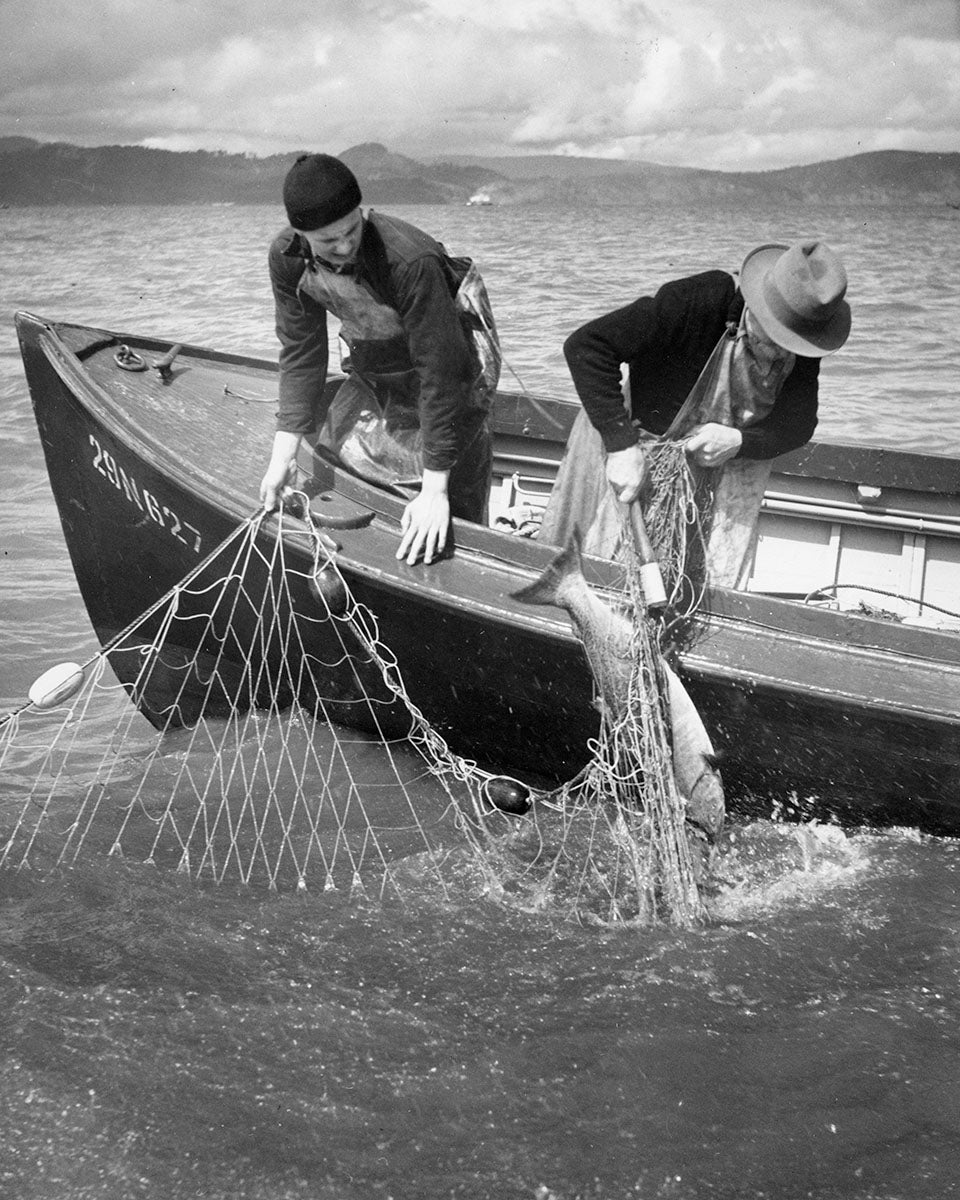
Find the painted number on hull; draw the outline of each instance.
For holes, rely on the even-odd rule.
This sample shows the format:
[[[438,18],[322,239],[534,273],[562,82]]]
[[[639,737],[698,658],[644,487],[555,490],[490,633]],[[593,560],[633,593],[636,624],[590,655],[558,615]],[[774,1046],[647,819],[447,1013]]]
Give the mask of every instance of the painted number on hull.
[[[119,491],[123,493],[128,501],[184,544],[199,554],[201,542],[201,534],[196,528],[182,521],[173,510],[159,502],[147,489],[139,487],[134,478],[125,471],[108,451],[103,449],[94,435],[90,433],[89,440],[94,449],[93,467]]]

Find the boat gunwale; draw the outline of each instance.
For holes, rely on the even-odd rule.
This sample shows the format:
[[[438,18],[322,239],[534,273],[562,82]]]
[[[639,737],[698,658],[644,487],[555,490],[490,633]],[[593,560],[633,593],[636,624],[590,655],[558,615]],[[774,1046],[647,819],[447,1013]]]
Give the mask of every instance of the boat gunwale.
[[[835,662],[856,661],[865,669],[871,666],[896,675],[904,696],[921,695],[926,698],[927,707],[921,707],[909,700],[893,700],[891,691],[872,698],[871,708],[878,713],[922,717],[931,723],[955,725],[960,730],[960,706],[951,706],[948,692],[960,697],[960,660],[954,662],[937,659],[894,657],[887,649],[853,643],[838,643],[831,646],[831,657]],[[843,707],[862,699],[865,693],[825,683],[821,677],[799,678],[797,674],[776,673],[771,668],[763,671],[714,658],[698,644],[682,655],[684,676],[707,680],[720,674],[730,683],[751,691],[762,690],[771,695],[792,696]],[[763,634],[776,642],[781,654],[768,660],[776,665],[786,648],[810,647],[810,639],[794,633],[763,627]],[[931,674],[948,676],[941,689],[944,698],[934,710],[929,706],[930,690],[919,686],[920,678]],[[758,627],[749,621],[729,620],[723,625],[729,637],[755,634]]]

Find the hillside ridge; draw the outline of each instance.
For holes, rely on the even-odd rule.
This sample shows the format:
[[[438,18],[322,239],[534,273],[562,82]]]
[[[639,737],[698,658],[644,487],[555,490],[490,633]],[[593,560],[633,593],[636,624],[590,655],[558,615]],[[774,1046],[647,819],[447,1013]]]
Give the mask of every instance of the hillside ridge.
[[[420,161],[391,151],[380,143],[368,142],[338,152],[360,179],[365,204],[463,204],[480,191],[495,205],[554,205],[603,206],[641,203],[682,204],[804,203],[960,207],[960,152],[873,151],[838,159],[766,171],[732,172],[663,165],[644,161],[551,155],[486,157],[462,155]],[[0,202],[8,207],[21,205],[247,203],[280,205],[282,180],[297,153],[257,157],[217,151],[166,151],[134,146],[81,147],[14,137],[0,139]]]

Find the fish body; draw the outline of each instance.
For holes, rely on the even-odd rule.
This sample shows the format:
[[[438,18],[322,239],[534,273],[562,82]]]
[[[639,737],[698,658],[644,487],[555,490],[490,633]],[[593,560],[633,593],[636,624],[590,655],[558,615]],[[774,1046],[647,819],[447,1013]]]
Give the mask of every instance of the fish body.
[[[583,575],[579,533],[573,538],[536,581],[513,594],[523,603],[558,606],[568,613],[582,643],[605,710],[615,719],[626,710],[633,667],[632,645],[634,630],[626,616],[615,611],[592,590]],[[687,803],[687,818],[701,828],[712,842],[720,835],[725,815],[724,795],[714,748],[694,705],[678,676],[665,662],[660,661],[667,684],[674,777],[678,790]]]
[[[668,700],[670,716],[673,769],[677,788],[687,801],[688,817],[706,832],[711,841],[715,841],[723,826],[725,815],[725,797],[720,773],[717,769],[717,755],[697,710],[684,685],[665,661],[661,666],[668,683]]]
[[[514,597],[525,603],[559,607],[568,612],[583,646],[604,707],[613,717],[625,711],[633,663],[632,649],[633,631],[626,618],[612,609],[590,588],[582,572],[579,535],[574,539],[554,560],[534,583],[514,593]]]

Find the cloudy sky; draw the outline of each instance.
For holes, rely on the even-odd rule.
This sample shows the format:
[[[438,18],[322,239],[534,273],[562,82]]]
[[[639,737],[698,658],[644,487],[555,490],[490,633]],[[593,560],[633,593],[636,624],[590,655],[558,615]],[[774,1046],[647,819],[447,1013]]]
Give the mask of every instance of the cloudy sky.
[[[367,140],[418,158],[454,153],[565,153],[624,157],[725,170],[756,170],[835,158],[875,149],[960,150],[960,0],[0,0],[0,133],[89,146],[122,143],[173,149],[217,149],[261,155],[303,149],[337,152]]]

